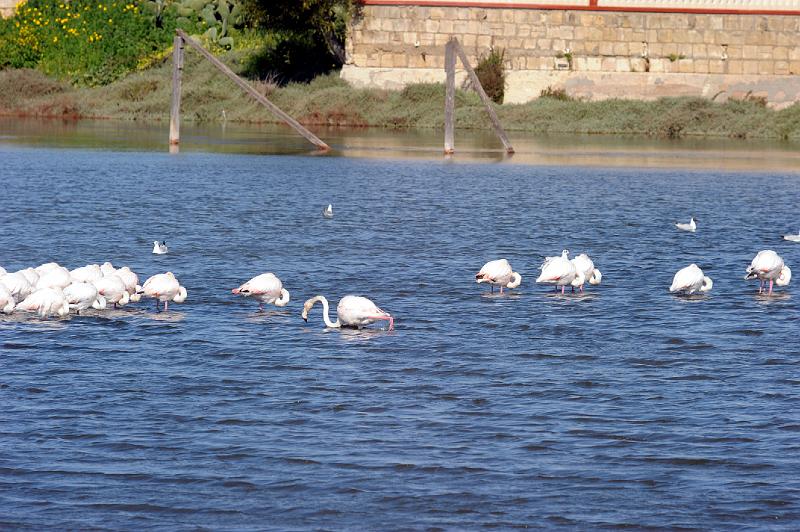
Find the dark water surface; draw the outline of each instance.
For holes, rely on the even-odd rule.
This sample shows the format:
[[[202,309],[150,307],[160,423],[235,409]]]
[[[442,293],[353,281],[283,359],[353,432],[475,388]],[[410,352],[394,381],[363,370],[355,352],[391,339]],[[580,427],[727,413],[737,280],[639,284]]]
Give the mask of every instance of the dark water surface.
[[[800,174],[788,172],[767,173],[449,162],[433,158],[423,160],[254,155],[36,148],[0,144],[3,207],[0,211],[0,264],[11,271],[53,260],[71,268],[105,260],[132,267],[143,278],[170,269],[189,290],[188,302],[157,314],[150,303],[64,320],[0,318],[0,529],[216,529],[455,530],[487,528],[793,530],[800,528],[800,313],[796,280],[772,299],[756,295],[756,285],[742,280],[745,268],[759,249],[774,248],[800,276],[800,244],[780,241],[780,234],[800,230]],[[326,331],[317,306],[306,325],[299,316],[304,299],[322,293],[335,301],[347,293],[365,294],[396,317],[396,330]],[[590,253],[605,277],[583,295],[557,295],[533,283],[542,257],[565,249]],[[255,302],[234,297],[229,289],[265,270],[276,272],[292,295],[290,306],[258,314]],[[507,296],[492,295],[472,277],[485,261],[505,256],[523,276],[522,286]],[[666,292],[675,270],[696,261],[716,283],[709,297],[682,300]],[[698,217],[698,233],[679,233],[672,223]],[[155,239],[168,241],[169,255],[150,254]],[[335,218],[325,221],[319,211],[332,202]]]

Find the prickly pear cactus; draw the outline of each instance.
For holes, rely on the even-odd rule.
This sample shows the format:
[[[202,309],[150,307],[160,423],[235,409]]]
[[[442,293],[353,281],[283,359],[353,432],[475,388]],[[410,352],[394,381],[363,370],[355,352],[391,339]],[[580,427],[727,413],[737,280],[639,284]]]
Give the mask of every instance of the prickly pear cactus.
[[[179,16],[178,23],[187,26],[192,26],[211,42],[222,47],[229,48],[233,47],[233,39],[229,34],[229,28],[242,23],[242,13],[240,4],[233,0],[181,0],[176,2],[176,8]]]

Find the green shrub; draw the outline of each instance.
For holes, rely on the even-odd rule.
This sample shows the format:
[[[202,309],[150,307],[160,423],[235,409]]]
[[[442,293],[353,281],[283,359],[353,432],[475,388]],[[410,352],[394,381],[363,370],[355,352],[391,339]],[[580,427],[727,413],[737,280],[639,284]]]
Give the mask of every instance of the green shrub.
[[[504,50],[492,48],[489,54],[481,57],[478,62],[475,72],[482,86],[488,97],[498,104],[503,104],[505,85]]]
[[[171,43],[176,25],[176,15],[169,9],[160,14],[159,27],[150,11],[142,12],[137,1],[69,0],[32,0],[19,6],[14,17],[0,21],[0,68],[37,68],[47,74],[79,84],[92,86],[110,83],[137,68],[141,59],[162,51]]]

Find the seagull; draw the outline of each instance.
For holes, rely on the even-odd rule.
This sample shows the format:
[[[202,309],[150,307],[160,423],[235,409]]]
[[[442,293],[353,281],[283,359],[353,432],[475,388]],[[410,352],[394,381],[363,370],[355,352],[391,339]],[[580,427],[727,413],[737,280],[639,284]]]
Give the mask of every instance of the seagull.
[[[785,240],[795,242],[800,242],[800,232],[797,233],[799,234],[792,234],[784,235],[783,238]]]
[[[324,218],[333,218],[333,211],[332,206],[330,203],[322,212]]]
[[[675,225],[679,230],[691,232],[695,232],[697,227],[695,218],[691,217],[690,222],[688,223],[675,223]]]
[[[161,241],[160,244],[158,241],[154,241],[154,245],[152,253],[155,254],[165,254],[168,252],[168,248],[165,241]]]

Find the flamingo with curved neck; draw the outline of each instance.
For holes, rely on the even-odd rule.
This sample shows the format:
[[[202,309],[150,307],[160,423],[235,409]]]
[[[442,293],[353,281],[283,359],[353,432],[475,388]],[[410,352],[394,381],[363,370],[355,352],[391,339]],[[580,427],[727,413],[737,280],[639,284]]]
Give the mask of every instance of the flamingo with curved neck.
[[[337,306],[337,318],[335,322],[331,321],[329,314],[329,302],[322,294],[306,300],[301,316],[308,322],[308,313],[317,302],[321,302],[323,306],[323,319],[326,326],[332,328],[350,327],[359,329],[376,321],[384,320],[389,322],[388,330],[393,330],[393,317],[389,313],[382,310],[367,298],[353,295],[345,295],[339,302]]]

